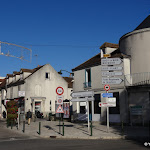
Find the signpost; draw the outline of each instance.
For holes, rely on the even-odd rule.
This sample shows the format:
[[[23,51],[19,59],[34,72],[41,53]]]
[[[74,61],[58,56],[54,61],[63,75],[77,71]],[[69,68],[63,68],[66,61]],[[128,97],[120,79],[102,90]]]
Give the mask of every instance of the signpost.
[[[62,107],[60,106],[63,105],[63,98],[62,94],[64,93],[64,89],[60,86],[56,88],[57,100],[57,104],[59,104],[58,109],[57,107],[56,113],[59,113],[59,134],[61,132],[60,129],[61,131],[60,127],[61,115],[60,114],[64,113],[64,111]],[[63,124],[64,124],[64,123],[63,122]],[[64,132],[64,131],[63,130],[63,132]]]
[[[121,72],[102,72],[102,76],[110,76],[108,77],[113,76],[120,76],[124,74]]]
[[[101,93],[101,94],[103,98],[108,97],[113,97],[113,93]]]
[[[105,59],[102,59],[101,61],[101,65],[118,65],[122,63],[122,60],[119,58],[109,58]]]
[[[124,69],[120,66],[102,66],[101,70],[104,71],[110,71],[120,70]]]
[[[64,93],[64,89],[61,87],[57,87],[56,90],[56,94],[58,95],[62,95]]]
[[[62,95],[57,95],[57,104],[59,105],[63,105],[63,99],[64,99]]]
[[[87,97],[94,96],[94,91],[85,91],[87,92],[82,92],[72,93],[71,96],[74,97]]]
[[[115,84],[120,84],[123,80],[120,78],[102,78],[102,84],[112,84],[110,85]]]

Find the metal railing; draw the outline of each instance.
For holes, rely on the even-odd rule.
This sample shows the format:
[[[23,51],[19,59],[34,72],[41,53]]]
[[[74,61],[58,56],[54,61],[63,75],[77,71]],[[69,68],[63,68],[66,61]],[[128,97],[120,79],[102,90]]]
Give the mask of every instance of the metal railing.
[[[137,73],[133,74],[125,75],[125,86],[131,86],[146,85],[150,85],[150,72],[144,72],[142,73]]]
[[[84,82],[84,84],[83,82],[84,88],[91,88],[91,82]]]

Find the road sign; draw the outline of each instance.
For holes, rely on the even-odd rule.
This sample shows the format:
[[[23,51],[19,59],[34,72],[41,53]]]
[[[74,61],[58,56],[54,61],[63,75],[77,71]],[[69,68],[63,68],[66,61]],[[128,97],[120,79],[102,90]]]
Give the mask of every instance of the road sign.
[[[101,70],[104,71],[109,71],[118,70],[122,70],[122,67],[120,66],[110,66],[112,67],[106,66],[102,66]]]
[[[81,102],[90,101],[94,101],[94,97],[89,97],[91,98],[87,97],[84,97],[86,98],[74,98],[70,101],[75,102]]]
[[[103,98],[108,97],[113,97],[113,93],[103,93],[101,94]]]
[[[62,107],[60,106],[62,105],[59,105],[56,111],[56,113],[64,113],[64,111]]]
[[[109,91],[110,89],[110,87],[107,83],[104,87],[105,91]]]
[[[92,91],[85,91],[87,92],[82,92],[72,93],[71,96],[74,97],[85,97],[94,96],[94,92]]]
[[[103,54],[103,57],[111,57],[111,54]]]
[[[19,91],[19,97],[25,97],[25,91]]]
[[[56,100],[57,98],[57,104],[62,105],[63,103],[63,99],[65,98],[61,95],[57,95]]]
[[[110,85],[115,84],[121,84],[122,81],[124,81],[120,78],[102,78],[102,84],[112,84]]]
[[[121,72],[102,72],[102,76],[120,76],[124,74]]]
[[[58,95],[62,95],[64,93],[64,89],[61,87],[57,87],[56,90],[56,94]]]
[[[101,61],[101,65],[118,65],[122,63],[122,60],[119,58],[109,58],[105,59],[102,59]]]
[[[110,98],[106,98],[106,102],[109,103],[116,103],[116,98],[114,97]]]
[[[112,104],[104,102],[99,102],[99,107],[116,107],[116,105],[114,104]]]

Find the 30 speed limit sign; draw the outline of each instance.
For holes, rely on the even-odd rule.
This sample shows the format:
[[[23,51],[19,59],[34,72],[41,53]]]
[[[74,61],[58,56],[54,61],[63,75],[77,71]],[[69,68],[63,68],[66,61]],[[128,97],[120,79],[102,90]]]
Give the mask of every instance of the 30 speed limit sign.
[[[57,87],[56,90],[56,94],[58,95],[62,95],[64,93],[64,89],[61,87]]]

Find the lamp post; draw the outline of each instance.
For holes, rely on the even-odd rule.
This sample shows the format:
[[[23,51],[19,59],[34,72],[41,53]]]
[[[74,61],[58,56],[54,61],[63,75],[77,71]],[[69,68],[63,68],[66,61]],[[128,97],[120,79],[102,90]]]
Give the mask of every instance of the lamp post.
[[[61,70],[57,73],[61,75],[62,75],[62,71],[64,71],[68,73],[71,73],[69,74],[73,76],[75,74],[73,73],[65,70]]]

